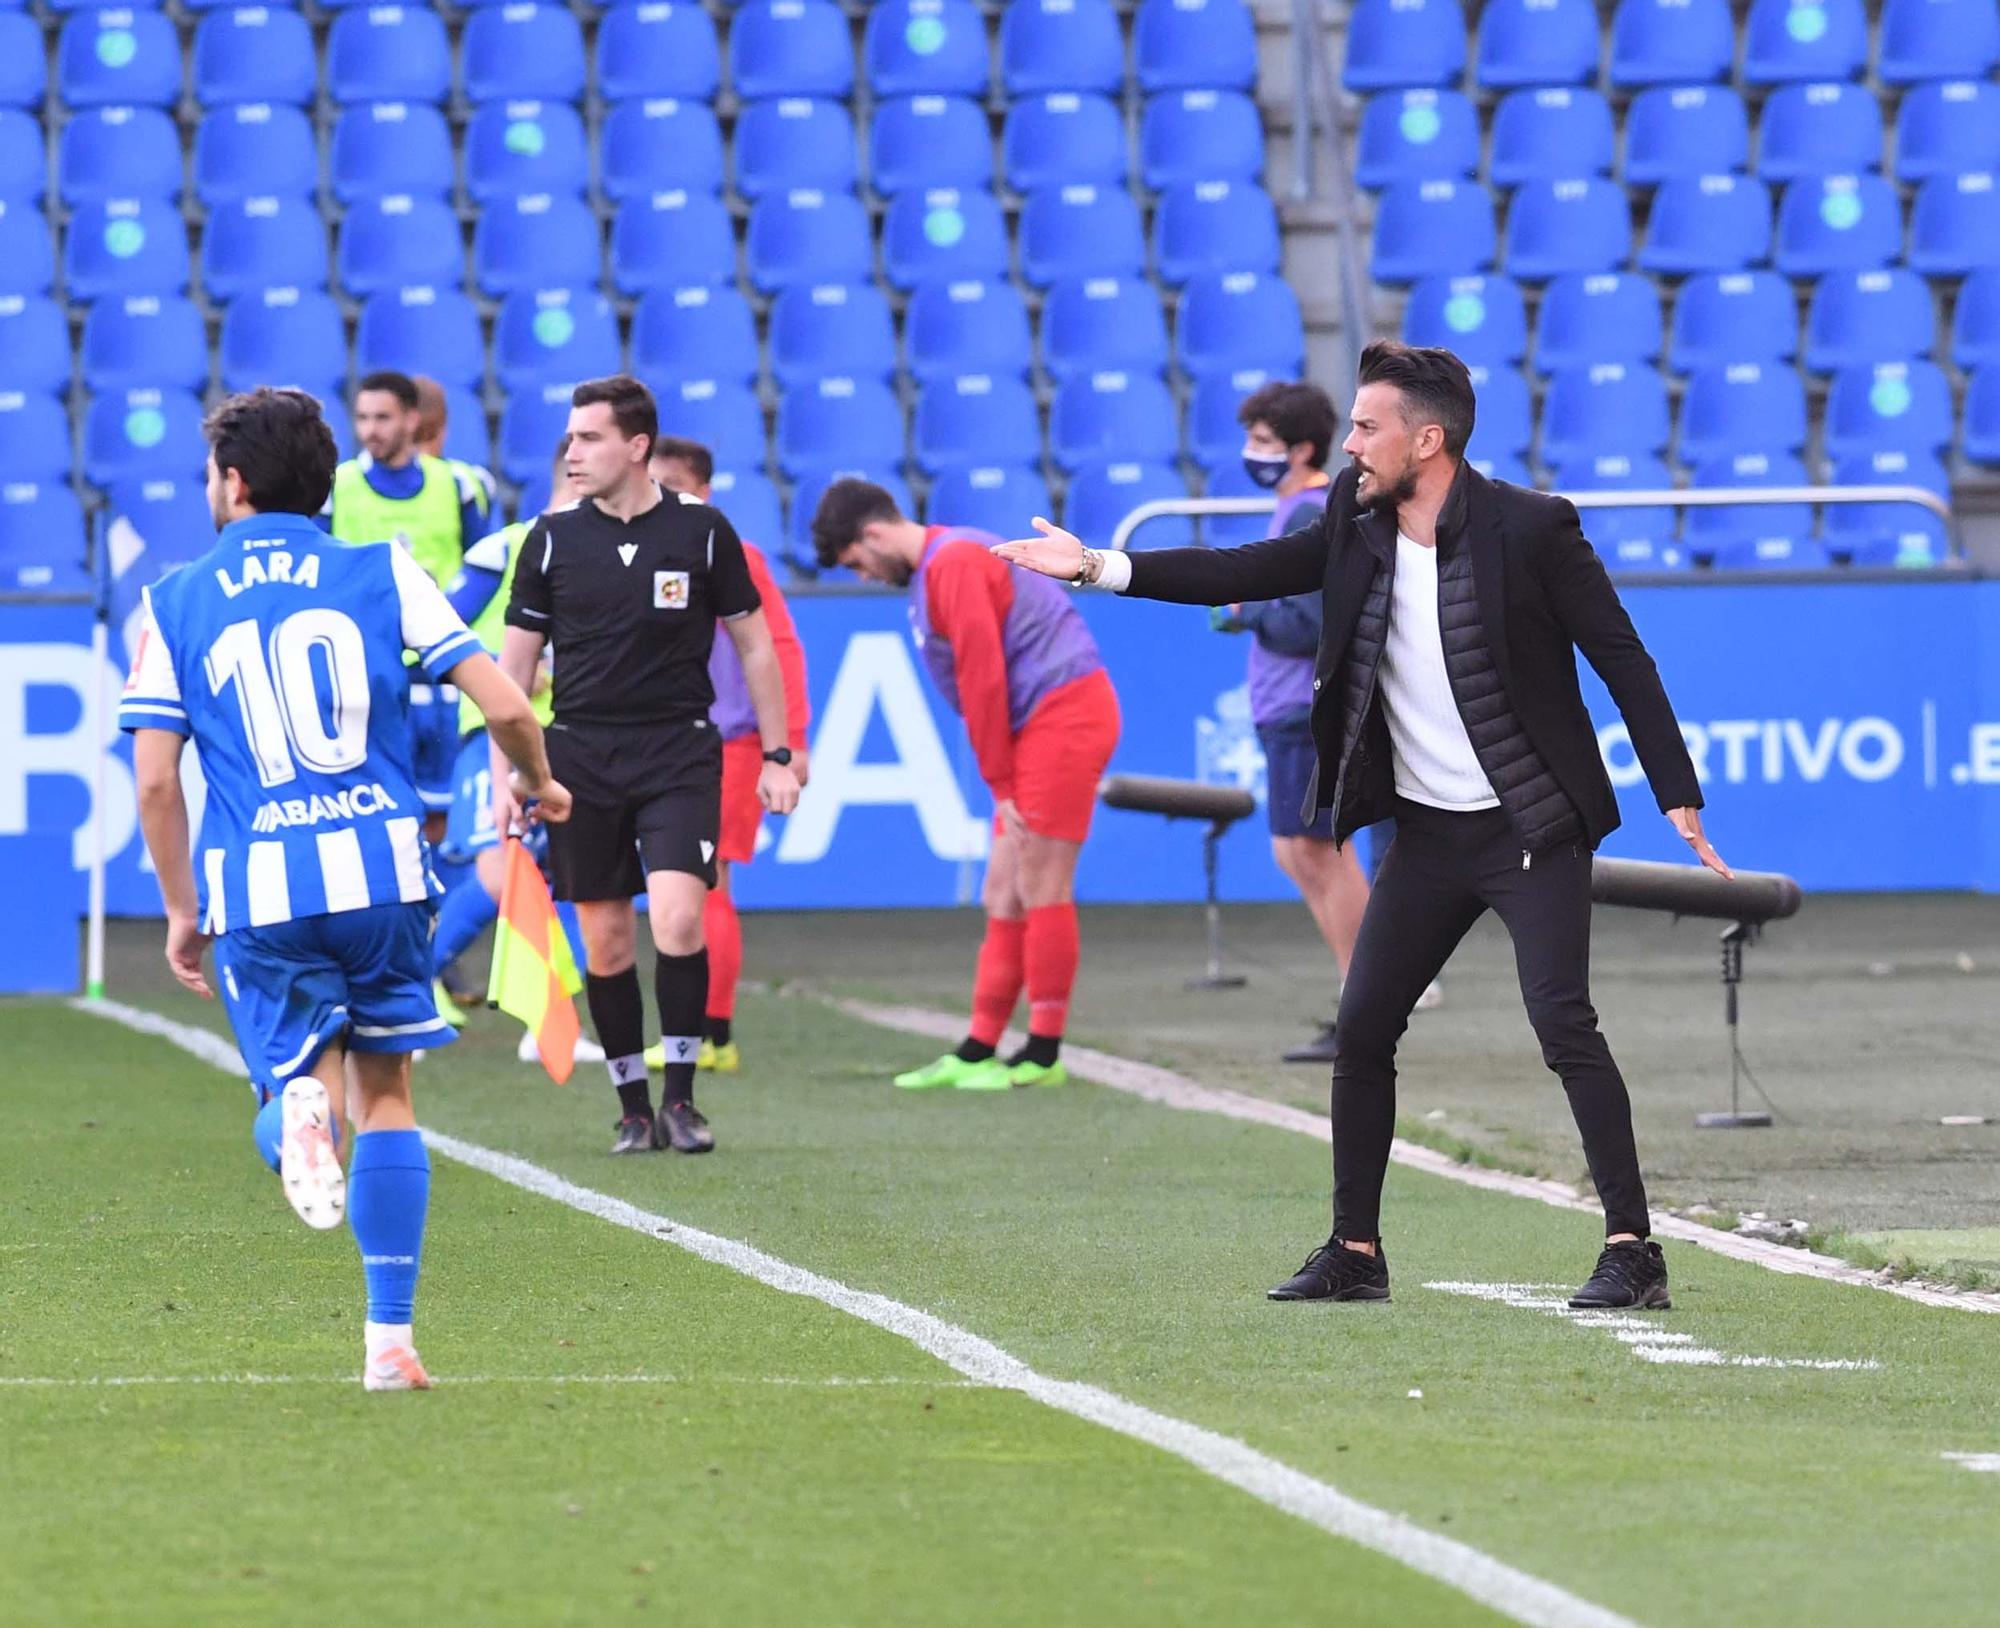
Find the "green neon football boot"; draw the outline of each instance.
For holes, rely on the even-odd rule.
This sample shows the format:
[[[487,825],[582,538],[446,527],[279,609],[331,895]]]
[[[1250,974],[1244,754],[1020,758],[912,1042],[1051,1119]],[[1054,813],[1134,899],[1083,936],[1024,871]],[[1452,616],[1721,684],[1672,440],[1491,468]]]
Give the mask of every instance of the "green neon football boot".
[[[1068,1083],[1069,1077],[1065,1064],[1059,1060],[1047,1066],[1025,1059],[1008,1066],[1009,1082],[1012,1086],[1034,1087],[1058,1087]]]
[[[1005,1078],[1005,1066],[993,1058],[971,1063],[949,1052],[928,1065],[897,1075],[893,1083],[899,1088],[907,1090],[925,1090],[947,1088],[986,1089],[1004,1089],[1008,1083]],[[985,1074],[998,1073],[1001,1077],[996,1084],[967,1083],[981,1079],[983,1070]]]

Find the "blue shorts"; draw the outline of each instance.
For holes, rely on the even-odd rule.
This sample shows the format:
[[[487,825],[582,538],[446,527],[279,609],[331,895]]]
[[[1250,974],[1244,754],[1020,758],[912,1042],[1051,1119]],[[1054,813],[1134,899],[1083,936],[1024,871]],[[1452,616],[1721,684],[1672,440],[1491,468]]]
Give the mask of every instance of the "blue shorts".
[[[420,798],[428,812],[443,812],[450,808],[453,798],[454,768],[459,756],[459,697],[455,687],[412,683],[409,716],[414,777]]]
[[[456,1034],[438,1015],[433,997],[430,940],[434,906],[400,903],[231,931],[217,944],[217,965],[225,1007],[253,1084],[280,1092],[291,1079],[310,1071],[328,1045],[340,1042],[357,1052],[398,1053],[450,1044]]]
[[[1333,838],[1332,809],[1320,808],[1311,824],[1302,820],[1300,811],[1316,766],[1317,752],[1308,721],[1301,719],[1257,727],[1257,734],[1266,759],[1267,781],[1267,814],[1272,837],[1309,837],[1330,842]]]

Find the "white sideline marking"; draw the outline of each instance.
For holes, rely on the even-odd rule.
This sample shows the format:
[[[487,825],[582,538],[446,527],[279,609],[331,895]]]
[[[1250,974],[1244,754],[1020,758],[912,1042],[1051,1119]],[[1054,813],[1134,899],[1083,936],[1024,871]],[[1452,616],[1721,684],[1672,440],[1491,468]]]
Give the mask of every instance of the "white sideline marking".
[[[437,1382],[443,1388],[480,1385],[514,1385],[601,1386],[703,1384],[836,1389],[910,1386],[928,1389],[988,1389],[971,1380],[932,1381],[903,1377],[834,1376],[822,1378],[769,1376],[641,1374],[600,1375],[450,1375]],[[357,1376],[268,1375],[247,1373],[211,1375],[67,1376],[0,1376],[0,1388],[80,1389],[183,1386],[355,1385]]]
[[[1071,1072],[1094,1083],[1168,1107],[1269,1126],[1331,1142],[1329,1117],[1224,1088],[1206,1086],[1166,1069],[1065,1042],[1062,1055]],[[1654,1233],[1779,1272],[1870,1288],[1928,1305],[2000,1314],[2000,1293],[1950,1291],[1921,1284],[1878,1280],[1872,1273],[1834,1257],[1723,1232],[1686,1219],[1656,1212],[1651,1219]],[[1562,1183],[1464,1164],[1441,1152],[1398,1138],[1391,1144],[1393,1161],[1460,1184],[1529,1199],[1554,1207],[1600,1214],[1598,1206]],[[963,1021],[928,1009],[822,996],[822,1002],[863,1022],[928,1038],[955,1040],[962,1036]],[[1011,1030],[1002,1044],[1017,1045],[1022,1037]]]
[[[2000,1452],[1944,1452],[1940,1457],[1946,1461],[1956,1463],[1968,1470],[1977,1473],[1991,1473],[2000,1474]]]
[[[1163,1451],[1287,1514],[1389,1558],[1531,1628],[1637,1628],[1631,1620],[1388,1511],[1368,1505],[1231,1437],[1145,1407],[1099,1387],[1045,1376],[990,1341],[924,1311],[792,1265],[740,1241],[722,1238],[577,1184],[529,1162],[429,1130],[425,1140],[438,1153],[525,1191],[667,1243],[779,1290],[817,1301],[906,1340],[977,1384],[1018,1391],[1038,1402]],[[166,1040],[241,1076],[241,1060],[214,1034],[109,1000],[75,1000],[72,1006]]]

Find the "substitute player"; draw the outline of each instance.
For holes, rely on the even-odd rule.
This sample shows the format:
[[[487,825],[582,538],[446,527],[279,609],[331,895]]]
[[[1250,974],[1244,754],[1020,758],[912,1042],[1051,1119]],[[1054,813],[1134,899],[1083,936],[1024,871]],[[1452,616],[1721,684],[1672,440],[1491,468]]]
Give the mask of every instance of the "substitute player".
[[[476,495],[482,513],[490,525],[498,510],[496,481],[490,470],[482,465],[450,457],[445,449],[449,426],[449,403],[444,387],[433,378],[419,374],[411,376],[418,398],[418,421],[414,441],[417,454],[444,460],[460,484],[461,492]]]
[[[723,762],[707,665],[718,621],[726,626],[742,663],[763,746],[757,793],[767,810],[789,813],[799,796],[786,737],[782,672],[739,539],[724,515],[703,503],[664,494],[647,471],[658,428],[655,399],[637,379],[619,376],[579,384],[573,394],[566,465],[578,503],[538,519],[523,545],[506,615],[501,667],[526,687],[548,641],[557,649],[550,742],[561,777],[577,792],[576,817],[550,833],[555,897],[575,902],[586,945],[588,1004],[622,1110],[613,1152],[632,1153],[668,1145],[686,1154],[710,1151],[715,1139],[692,1097],[709,973],[703,927],[705,895],[714,884]],[[645,892],[656,951],[655,985],[666,1057],[663,1109],[655,1119],[648,1084],[632,897]],[[496,772],[495,827],[509,829],[516,805]]]
[[[757,788],[763,760],[755,713],[734,644],[726,629],[717,628],[708,664],[716,699],[709,716],[722,737],[723,764],[716,886],[707,895],[703,925],[710,961],[709,991],[697,1069],[731,1073],[740,1069],[740,1054],[732,1028],[743,953],[740,921],[730,888],[730,866],[752,862],[764,812]],[[793,772],[801,788],[807,784],[810,713],[804,651],[790,612],[762,550],[745,538],[742,549],[768,625],[783,677],[787,736]],[[668,492],[711,502],[714,463],[711,451],[699,442],[663,435],[650,458],[653,478]],[[664,1046],[647,1051],[649,1068],[665,1068]]]
[[[315,400],[299,391],[263,389],[229,398],[207,419],[209,504],[221,533],[214,550],[151,588],[137,654],[120,707],[120,726],[133,733],[141,822],[168,916],[166,955],[177,980],[202,998],[214,998],[201,964],[211,937],[228,947],[217,962],[228,1014],[250,1074],[283,1092],[281,1168],[288,1199],[310,1226],[332,1228],[346,1209],[362,1257],[368,1297],[363,1383],[371,1392],[429,1388],[410,1329],[428,1203],[429,1161],[410,1106],[409,1052],[453,1039],[431,1002],[428,941],[437,887],[422,839],[406,718],[409,681],[402,654],[414,652],[426,683],[452,678],[473,699],[518,775],[514,790],[553,822],[568,816],[568,792],[552,778],[528,697],[500,673],[427,575],[398,547],[336,545],[314,522],[334,478],[335,446]],[[192,738],[208,788],[198,867],[192,852],[179,763]],[[336,1103],[343,1094],[343,1052],[353,1075],[351,1175],[344,1181],[333,1143]]]
[[[995,801],[994,839],[983,892],[988,924],[977,964],[970,1033],[955,1051],[895,1080],[903,1088],[1005,1089],[1014,1085],[1058,1085],[1068,1078],[1059,1055],[1080,954],[1073,876],[1095,805],[1097,786],[1121,732],[1118,701],[1092,636],[1064,592],[1046,579],[1006,566],[989,551],[999,539],[968,527],[922,526],[903,517],[889,492],[867,481],[843,478],[828,488],[812,521],[815,549],[822,566],[845,565],[867,579],[909,589],[912,634],[932,679],[965,721],[982,777]],[[995,1050],[1026,983],[1030,1035],[1023,1050],[1002,1062]]]

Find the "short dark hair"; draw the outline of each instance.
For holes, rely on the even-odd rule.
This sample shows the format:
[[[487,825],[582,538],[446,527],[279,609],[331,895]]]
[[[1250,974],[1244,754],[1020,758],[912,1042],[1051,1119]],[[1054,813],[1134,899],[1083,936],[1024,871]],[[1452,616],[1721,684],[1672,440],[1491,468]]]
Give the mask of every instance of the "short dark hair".
[[[1270,381],[1243,400],[1238,411],[1238,422],[1247,429],[1262,421],[1289,446],[1305,443],[1312,447],[1311,467],[1324,468],[1336,437],[1338,413],[1329,395],[1317,386],[1302,382]]]
[[[1475,392],[1467,365],[1451,351],[1435,347],[1414,347],[1386,338],[1370,343],[1360,355],[1358,385],[1381,383],[1395,386],[1403,396],[1405,423],[1436,423],[1443,429],[1445,453],[1453,459],[1461,457],[1474,429],[1476,413]]]
[[[203,429],[218,469],[236,469],[246,484],[249,504],[258,512],[317,515],[328,501],[338,457],[335,441],[317,400],[299,389],[265,387],[228,397],[206,416]]]
[[[572,407],[579,408],[601,403],[609,407],[620,434],[628,440],[644,435],[649,441],[649,454],[659,438],[658,411],[654,396],[645,384],[633,376],[621,374],[585,381],[575,387],[571,399]]]
[[[692,439],[670,435],[658,437],[653,444],[650,456],[653,460],[670,459],[687,464],[700,484],[707,485],[712,482],[715,466],[712,451],[705,445]]]
[[[904,518],[893,495],[878,484],[852,477],[834,481],[821,497],[811,523],[816,559],[823,569],[839,564],[841,554],[856,542],[865,526],[879,522],[898,523]]]
[[[356,395],[371,392],[386,392],[392,394],[406,411],[417,411],[420,406],[420,395],[416,381],[406,373],[390,370],[379,370],[365,375],[358,383]]]

